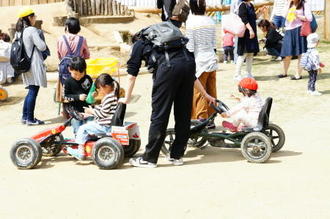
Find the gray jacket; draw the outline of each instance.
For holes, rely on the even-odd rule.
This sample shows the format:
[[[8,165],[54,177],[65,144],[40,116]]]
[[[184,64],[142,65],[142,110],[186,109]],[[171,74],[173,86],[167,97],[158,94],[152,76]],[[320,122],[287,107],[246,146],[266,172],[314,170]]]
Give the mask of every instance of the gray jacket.
[[[47,46],[46,45],[44,41],[40,38],[39,31],[37,28],[33,27],[29,27],[25,28],[23,34],[23,41],[25,48],[26,52],[30,58],[31,56],[34,45],[35,47],[31,62],[31,67],[30,71],[22,74],[23,82],[27,85],[33,85],[38,86],[47,87],[46,68],[43,62],[44,62],[41,51],[45,51]],[[16,33],[18,36],[22,33]]]

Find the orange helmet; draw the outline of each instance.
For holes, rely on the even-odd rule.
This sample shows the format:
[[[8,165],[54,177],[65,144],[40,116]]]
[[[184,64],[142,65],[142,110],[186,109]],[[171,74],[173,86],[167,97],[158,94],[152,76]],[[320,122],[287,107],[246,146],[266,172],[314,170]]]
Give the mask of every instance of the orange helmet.
[[[242,79],[239,83],[239,86],[243,88],[251,90],[255,90],[255,92],[258,88],[258,85],[256,80],[252,78],[246,78]]]

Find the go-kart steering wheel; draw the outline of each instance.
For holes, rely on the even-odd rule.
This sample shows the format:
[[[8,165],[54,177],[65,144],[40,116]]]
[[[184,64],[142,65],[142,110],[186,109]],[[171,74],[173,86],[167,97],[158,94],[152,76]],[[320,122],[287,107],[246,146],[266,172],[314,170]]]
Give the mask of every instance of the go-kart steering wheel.
[[[221,113],[229,111],[229,107],[221,101],[217,99],[216,98],[217,105],[211,104],[211,106],[217,113],[221,114]]]
[[[72,118],[76,119],[80,121],[84,120],[84,118],[80,113],[76,111],[72,105],[67,105],[65,108],[66,110]]]

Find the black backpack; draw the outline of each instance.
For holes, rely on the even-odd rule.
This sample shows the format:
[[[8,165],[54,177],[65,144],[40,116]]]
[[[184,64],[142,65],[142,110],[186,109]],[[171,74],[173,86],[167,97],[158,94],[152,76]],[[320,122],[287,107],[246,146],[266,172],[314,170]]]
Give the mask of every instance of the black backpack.
[[[31,62],[35,47],[34,45],[33,47],[31,57],[30,57],[27,55],[23,41],[23,35],[24,29],[23,29],[20,37],[17,33],[16,36],[11,48],[10,59],[10,63],[17,74],[19,74],[24,73],[29,71],[31,67]]]
[[[170,57],[169,53],[179,50],[183,49],[185,55],[188,61],[188,58],[186,52],[184,48],[188,41],[188,40],[182,33],[179,28],[172,24],[171,21],[167,21],[153,25],[141,31],[141,38],[148,43],[152,45],[152,51],[150,51],[150,56],[151,60],[148,61],[148,71],[153,72],[156,68],[157,70],[158,62],[155,54],[164,53],[166,62],[169,67],[170,65]]]
[[[71,63],[73,57],[81,56],[80,55],[80,53],[83,42],[83,37],[80,36],[79,39],[78,45],[75,52],[72,52],[72,51],[68,42],[68,41],[64,35],[63,34],[63,38],[68,50],[68,54],[64,57],[61,60],[59,64],[58,71],[59,69],[59,76],[61,84],[64,84],[65,80],[71,76],[70,72],[69,72],[68,68]]]

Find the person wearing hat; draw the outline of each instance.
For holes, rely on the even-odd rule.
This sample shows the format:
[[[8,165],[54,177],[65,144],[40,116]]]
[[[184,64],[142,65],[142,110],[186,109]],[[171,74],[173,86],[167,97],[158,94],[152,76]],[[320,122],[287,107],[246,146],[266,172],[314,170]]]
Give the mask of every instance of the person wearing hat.
[[[44,59],[42,53],[44,51],[47,49],[46,43],[41,38],[38,29],[34,27],[36,20],[36,16],[33,10],[29,8],[24,8],[20,10],[18,16],[18,20],[16,25],[16,29],[15,38],[22,37],[25,50],[28,56],[31,57],[31,67],[29,71],[22,74],[23,81],[25,84],[28,91],[27,95],[25,98],[23,106],[23,111],[21,121],[22,124],[33,125],[40,125],[45,123],[40,120],[35,118],[34,113],[36,101],[40,86],[41,87],[47,87],[46,68],[44,64]]]
[[[252,128],[256,126],[258,121],[259,114],[264,104],[264,102],[257,92],[258,88],[258,84],[256,80],[252,78],[244,78],[239,82],[238,87],[239,92],[243,94],[244,97],[242,99],[236,98],[241,102],[235,106],[228,111],[221,114],[222,118],[232,118],[234,122],[223,121],[222,126],[234,132],[242,130],[242,128]]]
[[[317,78],[317,74],[321,71],[321,67],[323,67],[323,65],[320,61],[319,54],[316,48],[319,42],[319,37],[317,33],[312,33],[307,36],[307,52],[303,54],[301,60],[300,64],[302,68],[309,72],[308,89],[308,94],[315,96],[316,96],[322,95],[323,94],[316,90],[315,86]]]

